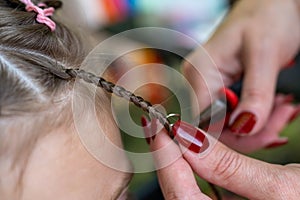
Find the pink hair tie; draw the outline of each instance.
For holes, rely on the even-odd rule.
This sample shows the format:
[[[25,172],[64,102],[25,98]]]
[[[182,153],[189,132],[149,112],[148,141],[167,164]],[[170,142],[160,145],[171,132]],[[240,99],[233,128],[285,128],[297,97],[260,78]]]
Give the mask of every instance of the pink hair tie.
[[[29,12],[33,11],[37,13],[37,17],[36,19],[39,23],[47,25],[51,30],[52,31],[54,31],[56,27],[56,26],[55,22],[48,17],[51,16],[52,16],[55,10],[53,7],[51,7],[43,9],[41,8],[43,6],[45,6],[45,4],[41,3],[37,5],[34,5],[31,0],[19,0],[26,5],[25,10]]]

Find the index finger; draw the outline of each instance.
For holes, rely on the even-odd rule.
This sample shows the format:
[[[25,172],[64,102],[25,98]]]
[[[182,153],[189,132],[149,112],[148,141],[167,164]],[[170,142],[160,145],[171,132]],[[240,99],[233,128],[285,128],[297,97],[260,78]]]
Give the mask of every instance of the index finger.
[[[190,165],[196,174],[208,181],[242,196],[252,199],[271,199],[269,197],[280,196],[280,185],[281,181],[279,176],[280,172],[280,166],[267,163],[247,157],[232,150],[219,142],[215,141],[215,145],[202,157],[188,150],[184,152],[184,157]],[[216,139],[206,136],[211,141]]]
[[[163,128],[162,130],[157,133],[155,139],[150,139],[150,149],[154,152],[153,155],[157,168],[157,173],[160,185],[165,198],[166,199],[196,199],[207,200],[211,199],[201,192],[198,186],[191,168],[181,155],[181,152],[178,146],[173,142]],[[154,126],[156,127],[157,120],[153,120],[151,124],[149,121],[145,127],[144,125],[144,131],[146,136],[153,135],[152,130]],[[176,158],[173,162],[164,167],[159,167],[164,165],[163,163],[169,162],[170,158]],[[147,119],[143,119],[144,121]]]

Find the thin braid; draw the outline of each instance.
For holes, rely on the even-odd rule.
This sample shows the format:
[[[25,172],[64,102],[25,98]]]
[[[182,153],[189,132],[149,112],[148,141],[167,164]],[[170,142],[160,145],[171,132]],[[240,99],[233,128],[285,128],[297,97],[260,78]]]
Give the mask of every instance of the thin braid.
[[[70,75],[73,78],[79,78],[83,80],[88,83],[90,83],[102,88],[106,91],[110,93],[112,93],[131,102],[138,107],[139,107],[149,114],[150,116],[158,119],[164,126],[169,133],[170,129],[170,124],[165,115],[153,107],[151,103],[143,99],[142,97],[138,96],[122,87],[114,84],[114,83],[107,81],[103,78],[95,75],[93,73],[87,72],[81,69],[66,69],[66,73]]]

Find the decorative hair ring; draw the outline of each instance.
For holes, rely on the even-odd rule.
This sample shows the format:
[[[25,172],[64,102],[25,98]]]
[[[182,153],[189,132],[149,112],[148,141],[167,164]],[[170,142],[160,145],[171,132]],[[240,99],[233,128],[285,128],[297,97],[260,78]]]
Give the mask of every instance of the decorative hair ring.
[[[52,32],[55,31],[56,27],[56,25],[54,21],[50,19],[50,16],[52,16],[55,10],[53,7],[46,8],[42,9],[41,7],[45,7],[46,6],[44,3],[40,3],[37,5],[33,4],[31,0],[19,0],[26,5],[25,10],[29,12],[33,11],[37,13],[36,21],[42,24],[44,24],[48,26],[51,30]]]

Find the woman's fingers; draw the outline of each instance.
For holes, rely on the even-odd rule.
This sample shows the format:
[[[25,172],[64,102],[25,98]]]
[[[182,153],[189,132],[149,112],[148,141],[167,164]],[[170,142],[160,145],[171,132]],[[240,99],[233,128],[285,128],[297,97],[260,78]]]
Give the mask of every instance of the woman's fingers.
[[[270,199],[270,197],[282,197],[283,193],[281,192],[288,192],[282,190],[283,177],[281,176],[284,172],[282,166],[270,164],[244,156],[230,149],[203,131],[194,127],[194,126],[182,121],[177,121],[173,126],[172,130],[175,138],[179,143],[185,159],[189,163],[193,170],[197,174],[201,177],[210,182],[218,185],[242,196],[252,199]]]
[[[198,98],[200,109],[204,108],[209,104],[209,100],[216,97],[216,93],[222,88],[222,83],[216,80],[218,74],[221,74],[225,86],[229,86],[239,79],[243,74],[243,89],[240,103],[230,119],[231,131],[238,135],[250,135],[259,132],[264,126],[273,107],[274,95],[276,81],[279,70],[291,59],[295,56],[299,49],[300,41],[299,11],[295,5],[295,1],[291,0],[284,1],[275,0],[271,4],[269,0],[246,0],[238,2],[212,37],[204,46],[207,51],[218,67],[214,67],[206,62],[209,56],[203,57],[202,50],[196,49],[188,58],[196,63],[193,68],[188,64],[183,67],[184,74],[191,83]],[[202,72],[201,76],[195,75],[197,70]],[[278,13],[283,13],[283,10],[287,15],[278,15]],[[211,70],[217,68],[219,72]]]
[[[142,122],[144,129],[145,134],[149,139],[147,140],[153,153],[153,156],[155,160],[159,181],[162,191],[164,195],[165,199],[182,199],[209,200],[210,198],[203,194],[200,190],[197,184],[192,170],[188,163],[183,159],[180,149],[171,139],[156,119],[151,122],[147,122],[146,118],[142,118]]]
[[[224,145],[216,141],[215,144],[205,156],[200,156],[188,150],[184,153],[184,157],[191,166],[194,171],[201,177],[210,182],[220,186],[235,193],[250,199],[273,199],[277,197],[281,199],[283,192],[281,188],[282,181],[279,175],[282,174],[281,166],[274,165],[250,158],[240,154],[228,148]],[[210,138],[210,143],[213,144],[214,139]]]
[[[262,129],[266,122],[273,106],[274,96],[277,78],[280,68],[280,61],[277,59],[279,51],[275,41],[268,38],[268,34],[262,33],[256,33],[253,29],[249,34],[245,33],[245,37],[243,53],[244,70],[243,85],[240,102],[234,113],[232,115],[230,122],[230,128],[233,133],[240,135],[249,135],[257,132]]]
[[[237,153],[218,142],[210,152],[206,156],[202,157],[190,151],[184,152],[184,157],[198,175],[206,180],[222,187],[226,189],[249,199],[299,199],[300,192],[299,191],[300,165],[298,164],[284,166],[271,164],[256,160]]]
[[[257,134],[245,137],[237,137],[236,135],[230,134],[230,131],[225,131],[221,134],[220,141],[234,149],[241,152],[245,153],[249,153],[262,148],[267,147],[274,147],[286,144],[289,140],[286,138],[281,138],[280,133],[288,123],[294,120],[296,116],[300,115],[300,107],[290,103],[294,99],[288,95],[278,95],[275,99],[275,104],[269,119],[263,129]]]
[[[190,55],[186,58],[184,64],[183,62],[182,71],[184,75],[192,86],[191,97],[193,108],[194,115],[197,115],[210,104],[211,104],[212,100],[217,98],[219,89],[224,87],[223,78],[219,70],[209,56],[206,51],[202,48],[198,48]],[[193,95],[195,94],[196,98]]]
[[[151,123],[144,119],[143,125],[146,137],[150,137],[149,142],[156,164],[160,184],[166,199],[210,199],[201,192],[196,183],[193,173],[194,172],[204,179],[242,196],[251,199],[295,199],[299,195],[297,189],[299,186],[300,171],[299,165],[294,165],[282,166],[267,163],[244,156],[232,150],[200,130],[195,132],[192,130],[199,130],[183,122],[183,127],[175,128],[174,131],[181,148],[174,142],[170,138],[163,128],[158,128],[156,120]],[[195,144],[203,148],[200,154],[194,152],[196,148],[189,148]],[[191,142],[189,147],[187,143]]]

